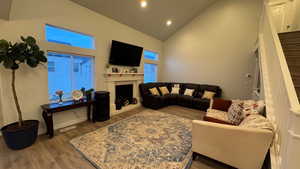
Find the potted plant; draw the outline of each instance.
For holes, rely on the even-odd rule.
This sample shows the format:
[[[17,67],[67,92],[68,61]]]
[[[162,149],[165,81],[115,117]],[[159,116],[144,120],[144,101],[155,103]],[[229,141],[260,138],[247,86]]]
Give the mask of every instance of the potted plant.
[[[4,68],[11,70],[12,75],[12,79],[11,84],[13,97],[16,108],[18,115],[18,122],[6,125],[1,130],[4,139],[9,148],[14,149],[21,149],[29,146],[33,144],[37,137],[39,122],[38,120],[23,120],[22,113],[17,94],[15,86],[16,72],[21,64],[26,64],[30,67],[33,68],[37,67],[40,63],[48,62],[44,52],[42,51],[36,43],[36,40],[30,36],[26,38],[21,37],[21,42],[14,43],[4,40],[0,40],[0,65],[3,64]]]

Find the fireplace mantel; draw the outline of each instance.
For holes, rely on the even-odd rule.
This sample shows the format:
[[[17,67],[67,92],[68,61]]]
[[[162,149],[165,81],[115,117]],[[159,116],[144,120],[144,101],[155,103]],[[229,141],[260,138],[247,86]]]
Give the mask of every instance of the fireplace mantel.
[[[111,115],[115,115],[132,109],[137,107],[140,106],[140,99],[139,88],[139,84],[143,83],[144,79],[144,74],[142,73],[104,73],[105,81],[106,90],[110,92],[110,109]],[[128,84],[132,84],[133,86],[133,97],[137,99],[138,100],[138,104],[135,105],[131,105],[124,107],[120,110],[116,110],[115,101],[116,98],[115,93],[115,87],[118,85],[126,85]]]

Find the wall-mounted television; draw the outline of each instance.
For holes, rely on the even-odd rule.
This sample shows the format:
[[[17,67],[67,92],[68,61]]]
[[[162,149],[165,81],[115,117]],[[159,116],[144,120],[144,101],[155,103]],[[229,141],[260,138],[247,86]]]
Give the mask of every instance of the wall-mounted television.
[[[113,40],[112,43],[110,56],[109,60],[109,64],[123,66],[139,66],[140,64],[143,48],[141,47],[125,43]]]

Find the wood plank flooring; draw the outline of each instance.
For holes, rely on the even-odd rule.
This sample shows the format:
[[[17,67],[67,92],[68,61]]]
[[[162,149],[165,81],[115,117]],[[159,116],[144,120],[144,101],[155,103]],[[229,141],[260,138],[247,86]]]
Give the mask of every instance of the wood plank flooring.
[[[32,146],[23,150],[15,151],[8,149],[5,144],[3,139],[0,137],[0,169],[95,169],[95,167],[93,166],[78,153],[68,142],[73,138],[79,136],[115,122],[145,110],[146,109],[142,107],[114,116],[109,121],[96,123],[84,122],[77,125],[77,128],[63,133],[56,131],[54,139],[50,139],[45,135],[39,136],[37,142]],[[197,110],[185,108],[177,106],[171,106],[164,108],[159,110],[159,111],[180,116],[191,119],[202,119],[205,113]],[[191,169],[233,169],[230,167],[205,157],[200,156],[197,160],[194,160]]]

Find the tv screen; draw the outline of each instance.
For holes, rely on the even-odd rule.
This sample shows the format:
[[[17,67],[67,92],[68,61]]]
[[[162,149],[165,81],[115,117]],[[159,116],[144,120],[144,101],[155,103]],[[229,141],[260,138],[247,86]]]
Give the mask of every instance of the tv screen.
[[[121,42],[113,40],[112,43],[110,56],[109,63],[113,65],[128,66],[139,66],[140,64],[143,48],[138,46],[136,46]]]

